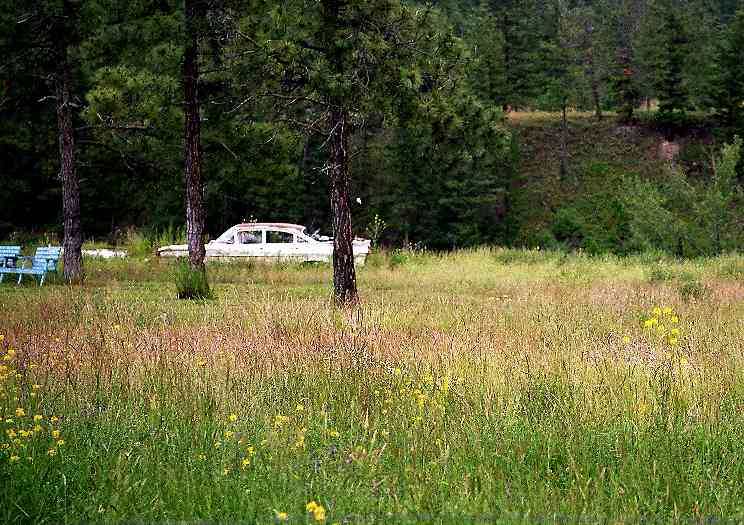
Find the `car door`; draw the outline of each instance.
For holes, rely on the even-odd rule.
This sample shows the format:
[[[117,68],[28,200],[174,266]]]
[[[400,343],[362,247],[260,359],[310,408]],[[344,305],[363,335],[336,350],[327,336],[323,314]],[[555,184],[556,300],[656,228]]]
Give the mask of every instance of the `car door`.
[[[304,261],[330,261],[332,256],[332,245],[319,242],[301,233],[296,233],[294,248],[298,259]]]
[[[286,231],[269,229],[265,230],[265,257],[274,258],[278,260],[291,259],[296,256],[294,244],[294,234]]]

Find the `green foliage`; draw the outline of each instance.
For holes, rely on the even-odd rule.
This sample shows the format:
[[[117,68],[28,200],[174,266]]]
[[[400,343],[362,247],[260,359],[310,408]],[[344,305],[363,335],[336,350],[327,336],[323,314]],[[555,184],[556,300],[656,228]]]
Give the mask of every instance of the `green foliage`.
[[[614,73],[610,78],[610,84],[616,95],[618,106],[617,112],[621,122],[628,123],[632,121],[634,110],[639,98],[639,92],[634,79],[634,72],[627,62],[619,65]]]
[[[199,28],[205,201],[209,234],[215,236],[243,219],[287,220],[331,233],[326,171],[325,110],[342,100],[351,109],[352,193],[365,204],[352,206],[358,233],[395,246],[417,241],[435,249],[514,242],[534,246],[631,253],[654,248],[685,257],[741,249],[741,196],[728,167],[711,176],[702,143],[707,144],[705,116],[693,123],[686,112],[693,106],[717,110],[726,140],[742,132],[744,15],[732,1],[604,0],[569,2],[563,0],[447,1],[425,6],[389,0],[349,2],[334,19],[322,11],[331,3],[307,4],[294,0],[279,7],[232,0],[208,4],[212,13]],[[40,28],[69,27],[75,82],[75,121],[84,233],[90,239],[117,241],[132,226],[148,237],[130,239],[132,253],[145,254],[168,241],[148,233],[183,223],[181,64],[184,24],[182,4],[149,0],[124,4],[107,0],[74,2],[74,17],[60,17],[62,2],[12,0],[0,15],[0,168],[0,237],[61,233],[61,201],[56,124],[48,77],[55,67],[53,33]],[[646,134],[645,121],[632,118],[641,99],[659,98],[658,121],[669,131],[694,133],[684,145],[679,161],[700,165],[684,174],[648,176],[651,146],[618,137],[608,183],[622,186],[600,190],[586,163],[607,161],[603,151],[591,154],[589,141],[571,143],[578,131],[571,119],[563,137],[569,143],[561,158],[575,177],[555,184],[540,177],[556,164],[558,128],[547,128],[539,144],[522,144],[505,123],[501,109],[588,109],[595,94],[602,107],[617,110],[628,134]],[[525,218],[523,202],[546,210],[537,218]],[[384,232],[365,230],[377,214],[385,219]],[[525,166],[533,159],[545,166],[535,171]]]
[[[740,161],[742,152],[742,139],[736,136],[731,144],[725,144],[722,149],[720,157],[715,163],[713,178],[701,191],[696,192],[694,209],[698,227],[710,237],[714,254],[739,247],[743,237],[742,232],[744,225],[742,221],[741,208],[744,204],[744,193],[737,182],[737,166]]]
[[[689,91],[686,83],[685,72],[686,61],[690,52],[690,43],[687,28],[684,23],[682,15],[677,9],[677,2],[669,2],[660,0],[653,5],[650,15],[656,23],[661,24],[656,33],[657,37],[653,43],[654,49],[652,54],[654,62],[654,85],[659,101],[658,119],[661,124],[671,131],[684,128],[687,120],[687,112],[690,108]]]
[[[176,294],[179,299],[196,300],[213,299],[214,295],[209,283],[207,273],[205,268],[197,269],[192,268],[187,261],[178,261],[173,272],[173,277],[176,287]]]
[[[715,67],[715,75],[712,85],[712,105],[722,116],[726,125],[735,128],[744,129],[744,9],[740,9],[729,26],[723,30],[721,37],[718,41],[717,52],[714,63]]]

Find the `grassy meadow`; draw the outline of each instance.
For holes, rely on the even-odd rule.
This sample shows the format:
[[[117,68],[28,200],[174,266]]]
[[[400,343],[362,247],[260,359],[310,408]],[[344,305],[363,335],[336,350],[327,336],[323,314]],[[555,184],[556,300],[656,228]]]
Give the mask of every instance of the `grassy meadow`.
[[[483,249],[442,255],[402,252],[373,255],[358,275],[363,303],[354,313],[335,310],[331,300],[331,267],[213,263],[209,268],[217,299],[204,302],[176,301],[171,263],[153,258],[102,261],[86,259],[87,282],[83,287],[1,284],[0,293],[0,522],[9,523],[135,522],[320,523],[660,523],[737,522],[744,519],[744,256],[734,255],[681,262],[652,254],[624,259],[532,251]]]

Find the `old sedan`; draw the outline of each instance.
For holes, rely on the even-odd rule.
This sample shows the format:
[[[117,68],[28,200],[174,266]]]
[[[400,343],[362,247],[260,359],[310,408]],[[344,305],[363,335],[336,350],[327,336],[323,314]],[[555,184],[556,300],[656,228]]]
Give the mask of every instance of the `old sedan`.
[[[231,227],[216,239],[205,245],[206,257],[210,259],[217,259],[239,257],[252,257],[268,261],[281,261],[285,260],[331,262],[333,252],[333,239],[326,237],[315,238],[306,233],[304,226],[287,223],[242,223]],[[369,251],[371,240],[355,238],[353,242],[353,252],[356,265],[363,265]],[[157,256],[188,256],[188,245],[163,246],[157,250]]]

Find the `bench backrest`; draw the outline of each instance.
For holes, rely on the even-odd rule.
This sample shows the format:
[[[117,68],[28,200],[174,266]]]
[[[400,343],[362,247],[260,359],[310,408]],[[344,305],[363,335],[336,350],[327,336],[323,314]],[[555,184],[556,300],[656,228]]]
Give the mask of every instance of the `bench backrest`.
[[[59,259],[61,248],[59,247],[38,247],[32,261],[33,268],[38,270],[55,271],[58,259]]]
[[[6,262],[5,257],[15,257],[19,256],[21,248],[20,246],[8,245],[0,245],[0,267],[5,267]]]
[[[13,256],[18,256],[20,252],[21,248],[20,246],[4,245],[0,245],[0,257]]]

